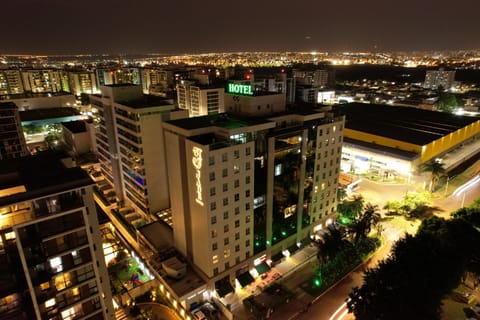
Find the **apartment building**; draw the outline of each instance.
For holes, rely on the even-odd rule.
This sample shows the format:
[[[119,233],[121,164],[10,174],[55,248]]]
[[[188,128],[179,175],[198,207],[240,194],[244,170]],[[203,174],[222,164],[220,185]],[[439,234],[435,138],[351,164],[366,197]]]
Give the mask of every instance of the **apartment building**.
[[[161,127],[163,121],[179,118],[187,117],[186,111],[174,109],[173,101],[155,96],[142,95],[142,87],[128,84],[103,86],[100,88],[102,95],[91,95],[92,108],[96,109],[97,127],[97,151],[102,172],[121,203],[135,208],[137,212],[143,213],[145,218],[149,220],[148,215],[169,207],[169,190],[167,180],[167,171],[164,150],[164,139]]]
[[[190,117],[221,113],[224,112],[225,96],[224,92],[225,88],[222,86],[217,86],[209,84],[201,84],[196,81],[190,80],[181,80],[177,86],[177,100],[180,109],[188,110]]]
[[[0,319],[114,319],[114,312],[108,274],[103,254],[95,205],[92,195],[93,182],[81,168],[66,168],[54,154],[49,153],[15,159],[0,161],[0,274]]]
[[[0,103],[0,160],[5,159],[18,158],[29,154],[22,128],[18,108],[13,102]]]

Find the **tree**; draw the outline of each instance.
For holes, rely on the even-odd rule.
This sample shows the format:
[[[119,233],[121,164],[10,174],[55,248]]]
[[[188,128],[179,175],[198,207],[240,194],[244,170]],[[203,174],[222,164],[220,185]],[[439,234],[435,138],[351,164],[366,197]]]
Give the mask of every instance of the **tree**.
[[[338,211],[351,219],[355,219],[363,210],[365,201],[362,195],[355,195],[352,200],[345,201],[342,203],[338,205]]]
[[[450,113],[454,111],[456,107],[460,106],[461,102],[457,99],[456,95],[449,93],[441,93],[436,103],[436,105],[441,111]]]
[[[480,232],[470,225],[463,219],[446,220],[438,217],[434,217],[424,221],[415,236],[408,235],[396,243],[389,258],[379,263],[377,267],[366,271],[363,286],[354,288],[350,295],[350,299],[347,303],[348,310],[354,313],[356,319],[389,319],[440,319],[441,300],[458,286],[464,272],[472,261],[478,261],[480,249]]]
[[[317,256],[318,260],[322,262],[327,262],[334,258],[338,252],[343,250],[351,244],[345,239],[345,235],[340,229],[334,228],[329,228],[329,231],[325,234],[324,238],[317,243],[318,249]]]
[[[431,193],[434,189],[434,186],[438,179],[446,173],[446,171],[443,164],[440,162],[433,160],[432,160],[421,165],[420,169],[424,172],[428,172],[430,173],[430,177],[429,190]]]
[[[381,219],[381,215],[379,211],[379,207],[376,205],[372,205],[371,203],[367,203],[364,210],[357,216],[353,224],[352,228],[355,234],[355,243],[358,243],[359,240],[367,237],[371,230],[372,226],[376,226]]]

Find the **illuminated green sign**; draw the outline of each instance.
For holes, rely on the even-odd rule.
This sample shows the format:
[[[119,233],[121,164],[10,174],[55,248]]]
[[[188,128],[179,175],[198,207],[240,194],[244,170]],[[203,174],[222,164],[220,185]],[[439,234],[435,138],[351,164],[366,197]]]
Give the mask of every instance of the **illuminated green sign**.
[[[253,93],[252,86],[247,84],[228,83],[227,89],[227,93],[237,95],[253,95]]]

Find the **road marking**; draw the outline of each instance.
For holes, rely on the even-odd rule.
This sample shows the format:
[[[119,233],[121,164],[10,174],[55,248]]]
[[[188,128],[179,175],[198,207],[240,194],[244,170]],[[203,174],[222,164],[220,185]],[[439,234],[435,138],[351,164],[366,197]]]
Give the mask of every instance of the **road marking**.
[[[329,320],[335,320],[336,315],[340,312],[342,311],[342,309],[346,307],[346,302],[342,304],[332,315],[333,316],[330,316]],[[348,312],[348,310],[344,310],[347,312]]]

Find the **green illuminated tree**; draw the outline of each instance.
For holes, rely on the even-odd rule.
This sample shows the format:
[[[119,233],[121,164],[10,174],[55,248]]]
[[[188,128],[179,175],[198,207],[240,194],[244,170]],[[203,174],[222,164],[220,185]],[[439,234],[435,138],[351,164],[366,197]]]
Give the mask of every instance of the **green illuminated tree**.
[[[462,105],[461,101],[456,97],[456,95],[449,93],[442,93],[439,97],[436,103],[436,106],[441,110],[445,112],[451,113],[452,112],[458,107]]]

